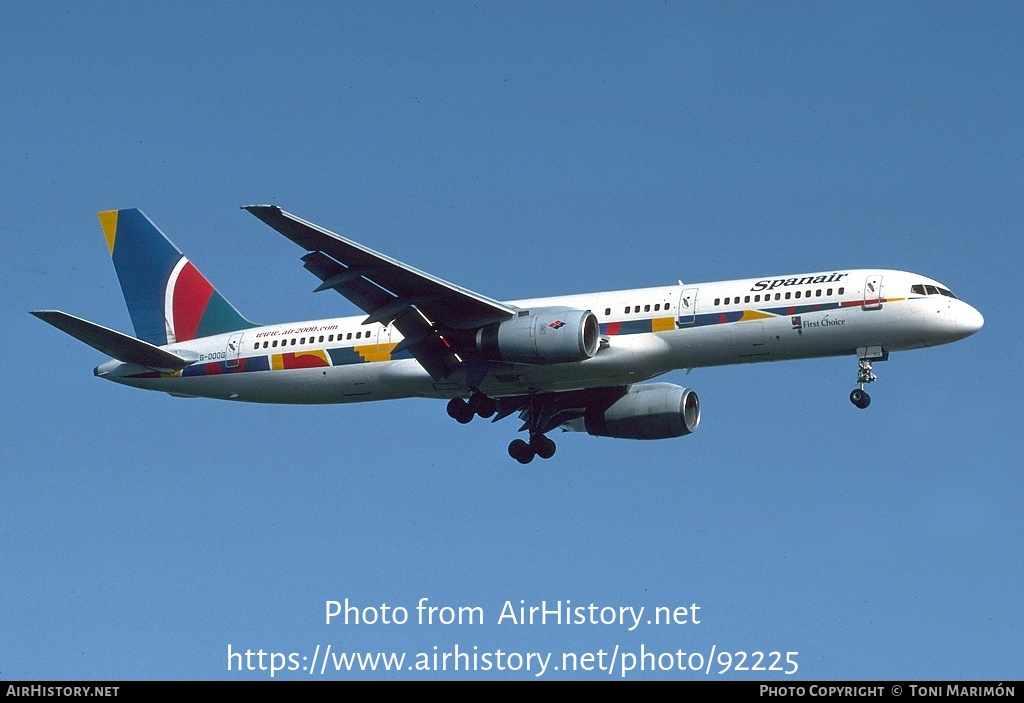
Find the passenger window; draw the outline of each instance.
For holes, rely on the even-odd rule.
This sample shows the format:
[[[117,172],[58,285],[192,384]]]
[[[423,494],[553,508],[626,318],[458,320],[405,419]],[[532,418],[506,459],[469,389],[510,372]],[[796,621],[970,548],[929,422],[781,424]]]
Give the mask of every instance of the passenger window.
[[[292,338],[290,343],[291,343],[292,346],[296,345],[297,340],[294,338]]]
[[[715,307],[716,306],[720,305],[720,301],[721,302],[719,298],[716,298],[714,302]]]
[[[796,291],[795,294],[795,298],[798,299],[801,297],[801,293],[800,291]]]
[[[324,342],[324,336],[321,335],[319,338],[319,342],[322,343]]]
[[[757,302],[760,302],[760,298],[761,298],[760,294],[756,294],[754,299],[756,303]]]
[[[639,313],[640,311],[640,307],[641,306],[637,305],[635,306],[634,307],[634,313]]]
[[[644,306],[644,312],[650,312],[651,308],[650,304],[648,304]]]
[[[838,294],[841,295],[845,294],[844,293],[844,287],[840,287],[838,290]]]
[[[785,295],[785,299],[789,300],[791,298],[791,294],[790,292],[786,292]]]
[[[624,314],[628,314],[630,311],[630,307],[628,306],[627,305],[624,311]]]
[[[605,311],[605,316],[610,316],[610,312],[611,312],[610,308],[606,308]]]
[[[821,289],[817,289],[815,292],[815,297],[821,297],[822,293]]]
[[[300,344],[305,344],[306,338],[304,337],[300,339]]]

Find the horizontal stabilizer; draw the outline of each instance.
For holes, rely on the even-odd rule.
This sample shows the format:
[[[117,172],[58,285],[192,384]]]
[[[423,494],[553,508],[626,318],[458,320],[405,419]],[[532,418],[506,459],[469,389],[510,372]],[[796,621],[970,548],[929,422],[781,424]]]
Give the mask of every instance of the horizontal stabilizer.
[[[31,314],[99,351],[120,361],[136,364],[157,370],[180,370],[192,364],[195,360],[190,360],[144,341],[60,311],[47,310],[45,311],[32,311]]]

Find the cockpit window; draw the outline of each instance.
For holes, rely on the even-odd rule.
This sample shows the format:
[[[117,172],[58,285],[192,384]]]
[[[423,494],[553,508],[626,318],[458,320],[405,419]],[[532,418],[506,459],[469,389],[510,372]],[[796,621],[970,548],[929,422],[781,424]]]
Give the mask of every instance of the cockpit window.
[[[950,290],[933,285],[919,284],[914,284],[911,288],[911,293],[919,295],[940,295],[956,299],[956,297]]]

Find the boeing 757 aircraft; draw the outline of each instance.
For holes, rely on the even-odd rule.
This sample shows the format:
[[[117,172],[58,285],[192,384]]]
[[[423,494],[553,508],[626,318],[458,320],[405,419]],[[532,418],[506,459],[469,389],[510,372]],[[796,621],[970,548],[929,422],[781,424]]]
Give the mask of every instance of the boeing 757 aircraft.
[[[112,358],[95,368],[94,375],[119,383],[178,396],[270,403],[344,403],[412,397],[447,398],[447,414],[462,424],[477,416],[497,420],[517,412],[530,439],[511,441],[508,453],[522,464],[554,455],[555,443],[546,435],[556,428],[607,437],[648,440],[681,437],[696,430],[701,416],[695,391],[665,382],[641,383],[676,369],[850,354],[858,359],[857,385],[849,399],[860,409],[871,402],[863,387],[876,379],[871,363],[885,360],[890,352],[944,344],[970,336],[983,326],[983,316],[937,281],[901,270],[841,270],[501,302],[448,283],[272,206],[256,205],[243,208],[306,250],[304,267],[322,281],[316,291],[337,291],[366,315],[261,326],[245,319],[139,209],[100,212],[99,217],[136,333],[133,337],[57,310],[31,313]]]

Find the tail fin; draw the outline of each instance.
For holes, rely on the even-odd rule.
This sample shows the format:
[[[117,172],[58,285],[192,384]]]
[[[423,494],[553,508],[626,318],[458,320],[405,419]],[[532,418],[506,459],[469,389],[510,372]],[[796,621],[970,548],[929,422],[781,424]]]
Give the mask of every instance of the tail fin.
[[[257,326],[244,318],[207,280],[170,240],[138,208],[99,212],[99,217],[137,338],[155,345],[163,345]]]

